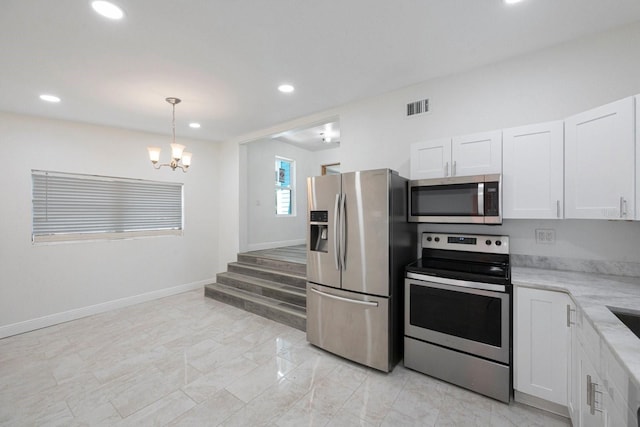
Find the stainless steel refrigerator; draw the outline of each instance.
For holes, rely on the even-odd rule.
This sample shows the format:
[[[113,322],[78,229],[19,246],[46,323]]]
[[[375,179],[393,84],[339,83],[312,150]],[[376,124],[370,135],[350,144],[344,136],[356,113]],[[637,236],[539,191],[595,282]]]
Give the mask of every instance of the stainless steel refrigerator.
[[[308,178],[307,277],[307,340],[314,345],[351,360],[389,373],[402,356],[403,320],[402,316],[404,267],[416,258],[416,226],[407,222],[407,180],[388,168]]]

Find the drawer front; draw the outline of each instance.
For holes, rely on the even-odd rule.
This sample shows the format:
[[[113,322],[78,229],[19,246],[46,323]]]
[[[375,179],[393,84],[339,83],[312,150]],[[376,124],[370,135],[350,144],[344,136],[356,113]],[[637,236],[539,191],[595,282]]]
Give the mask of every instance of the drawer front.
[[[386,372],[390,371],[389,308],[389,299],[359,294],[308,283],[307,288],[307,340],[311,343],[333,353],[351,360]]]

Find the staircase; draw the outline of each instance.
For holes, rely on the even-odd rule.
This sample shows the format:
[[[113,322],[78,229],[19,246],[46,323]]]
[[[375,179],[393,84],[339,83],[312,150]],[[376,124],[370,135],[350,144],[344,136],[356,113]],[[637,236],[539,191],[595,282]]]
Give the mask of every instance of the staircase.
[[[216,283],[205,285],[205,296],[209,297],[259,315],[304,331],[306,330],[306,254],[304,245],[243,253],[237,254],[237,262],[229,263],[227,272],[217,274]]]

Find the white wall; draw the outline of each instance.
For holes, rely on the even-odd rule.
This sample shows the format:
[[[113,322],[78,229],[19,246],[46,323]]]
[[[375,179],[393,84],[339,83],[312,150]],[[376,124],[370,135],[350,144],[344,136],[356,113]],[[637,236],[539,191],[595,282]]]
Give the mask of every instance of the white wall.
[[[316,176],[321,175],[322,169],[322,165],[333,164],[340,163],[340,147],[323,150],[313,152],[313,158],[316,165],[310,176]]]
[[[149,162],[146,146],[155,145],[163,148],[162,159],[168,159],[170,137],[85,124],[0,113],[0,150],[5,156],[3,167],[4,184],[0,188],[0,216],[2,223],[0,230],[0,337],[120,306],[201,286],[215,277],[218,261],[219,146],[215,143],[177,138],[194,153],[193,165],[187,174],[167,168],[155,171]],[[67,172],[179,182],[184,182],[184,235],[180,237],[153,237],[136,239],[35,245],[31,243],[31,168]]]
[[[433,80],[347,106],[340,112],[341,132],[341,151],[343,171],[369,168],[391,167],[407,177],[409,173],[409,147],[411,143],[441,137],[452,136],[560,119],[615,100],[640,93],[640,23],[616,31],[583,39],[464,73]],[[406,102],[430,98],[430,113],[412,118],[404,118]]]
[[[325,159],[333,159],[332,154],[326,154],[337,150],[309,151],[296,146],[272,139],[268,138],[246,144],[246,172],[247,188],[243,194],[247,194],[247,250],[256,250],[304,243],[306,238],[306,212],[307,206],[306,183],[306,177],[320,175],[321,171],[321,165]],[[289,216],[275,216],[275,207],[274,164],[276,156],[290,159],[295,161],[295,185],[294,189],[295,205],[295,215]]]
[[[406,177],[409,173],[409,147],[411,143],[428,139],[510,127],[558,119],[640,92],[640,23],[585,38],[468,72],[437,79],[334,109],[324,115],[340,116],[341,132],[340,158],[343,171],[390,167]],[[550,256],[616,260],[640,261],[640,253],[637,249],[639,223],[609,223],[605,221],[551,221],[552,227],[557,230],[557,245],[536,245],[532,242],[534,229],[538,226],[536,221],[506,221],[503,228],[517,237],[512,244],[513,253],[534,254],[542,253]],[[430,98],[431,112],[427,115],[411,118],[404,117],[406,103],[423,98]],[[277,129],[298,128],[304,122],[303,118],[264,131],[265,136]],[[323,112],[308,118],[308,122],[317,121]],[[230,257],[230,253],[220,253],[223,259]]]

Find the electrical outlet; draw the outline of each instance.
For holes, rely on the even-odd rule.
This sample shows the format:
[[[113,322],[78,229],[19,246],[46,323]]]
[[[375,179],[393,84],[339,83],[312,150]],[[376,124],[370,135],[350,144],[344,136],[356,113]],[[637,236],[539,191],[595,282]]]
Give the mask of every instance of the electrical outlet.
[[[555,244],[555,229],[536,229],[535,232],[536,244]]]

